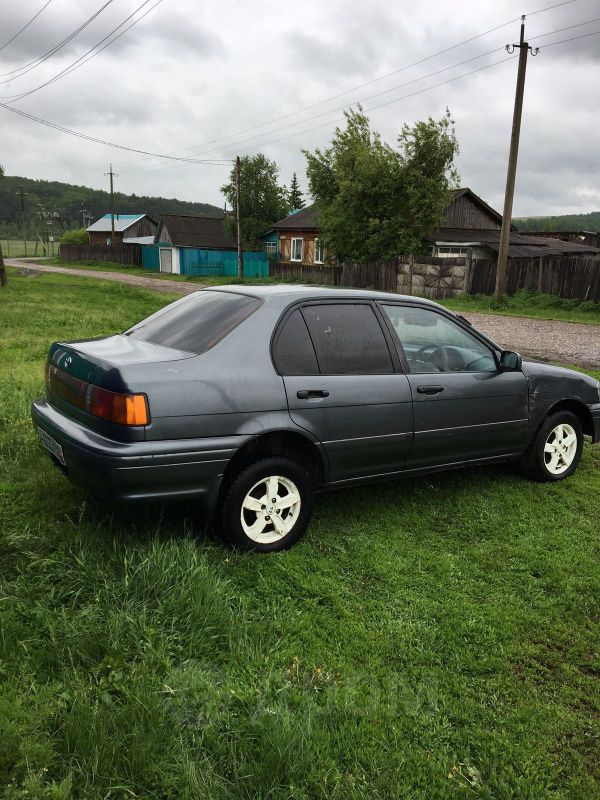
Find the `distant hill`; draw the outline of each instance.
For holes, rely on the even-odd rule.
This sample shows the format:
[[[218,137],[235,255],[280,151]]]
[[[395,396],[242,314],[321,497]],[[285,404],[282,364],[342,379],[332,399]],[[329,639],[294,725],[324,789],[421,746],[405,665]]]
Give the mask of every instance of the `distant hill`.
[[[66,228],[82,227],[81,207],[84,207],[94,221],[109,211],[109,192],[57,181],[36,180],[17,176],[5,176],[0,182],[0,238],[18,238],[21,233],[21,220],[20,201],[18,194],[21,184],[27,196],[25,203],[27,212],[31,219],[37,223],[40,218],[40,206],[48,212],[55,214],[54,230],[57,235],[61,232],[58,216]],[[147,213],[158,222],[161,213],[182,213],[215,216],[223,215],[223,210],[211,204],[158,197],[150,197],[124,194],[117,192],[115,196],[115,212],[124,213]]]
[[[589,231],[600,232],[600,211],[588,212],[590,213],[552,216],[514,218],[513,222],[520,231]]]

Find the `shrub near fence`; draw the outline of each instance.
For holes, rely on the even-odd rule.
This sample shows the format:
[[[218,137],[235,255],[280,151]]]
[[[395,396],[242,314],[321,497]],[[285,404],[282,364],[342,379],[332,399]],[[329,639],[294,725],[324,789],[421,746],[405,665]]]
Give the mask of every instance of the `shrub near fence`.
[[[59,257],[66,261],[101,261],[124,264],[130,266],[142,266],[141,244],[118,244],[113,246],[103,245],[74,245],[60,244]]]

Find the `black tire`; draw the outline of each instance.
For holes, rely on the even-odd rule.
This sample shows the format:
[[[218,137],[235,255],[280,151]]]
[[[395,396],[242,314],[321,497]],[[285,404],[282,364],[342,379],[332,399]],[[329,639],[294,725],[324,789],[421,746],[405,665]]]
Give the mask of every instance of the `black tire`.
[[[297,542],[306,530],[311,516],[314,496],[312,481],[309,474],[303,467],[291,460],[284,457],[264,457],[254,461],[242,469],[229,483],[224,490],[219,503],[216,516],[216,533],[221,539],[230,545],[258,552],[274,552],[287,549]],[[265,515],[264,537],[273,541],[256,541],[247,534],[242,524],[242,506],[250,491],[264,480],[272,476],[282,477],[296,488],[300,499],[300,508],[282,509],[277,520],[278,525],[282,523],[281,515],[286,515],[282,522],[286,527],[291,523],[289,531],[283,534],[276,531],[275,513],[269,514],[270,506],[259,512],[248,510],[244,511],[244,519],[247,526],[255,520],[259,521],[259,514]],[[264,489],[259,485],[254,491],[252,499],[258,499]],[[283,484],[279,484],[278,491],[292,492]],[[290,512],[296,519],[292,522],[287,516]]]
[[[540,482],[557,482],[565,479],[574,473],[580,460],[583,447],[583,433],[580,421],[576,415],[566,410],[557,412],[546,417],[521,459],[520,464],[521,470],[528,478]],[[553,431],[560,424],[569,425],[575,432],[577,439],[577,446],[573,459],[568,467],[559,473],[552,472],[549,468],[547,462],[549,455],[545,453],[545,447]]]

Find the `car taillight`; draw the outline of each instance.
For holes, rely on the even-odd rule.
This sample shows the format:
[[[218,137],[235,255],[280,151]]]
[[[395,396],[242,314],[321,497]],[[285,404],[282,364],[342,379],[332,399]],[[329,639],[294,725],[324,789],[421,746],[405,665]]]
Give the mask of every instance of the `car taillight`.
[[[148,424],[148,413],[145,395],[128,395],[116,393],[91,385],[91,391],[88,396],[88,412],[94,415],[113,422],[126,425],[143,426]]]
[[[46,365],[46,386],[47,394],[52,394],[63,399],[72,405],[93,415],[117,424],[133,426],[146,426],[149,422],[149,416],[147,398],[142,394],[125,394],[113,392],[94,385],[70,375],[51,364]]]

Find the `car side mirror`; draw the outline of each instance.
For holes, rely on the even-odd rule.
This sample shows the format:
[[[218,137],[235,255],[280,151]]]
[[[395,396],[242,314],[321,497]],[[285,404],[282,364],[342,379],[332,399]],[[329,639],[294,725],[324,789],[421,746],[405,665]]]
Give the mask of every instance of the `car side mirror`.
[[[519,353],[511,351],[501,351],[499,358],[499,369],[502,371],[519,371],[522,367],[522,357]]]

